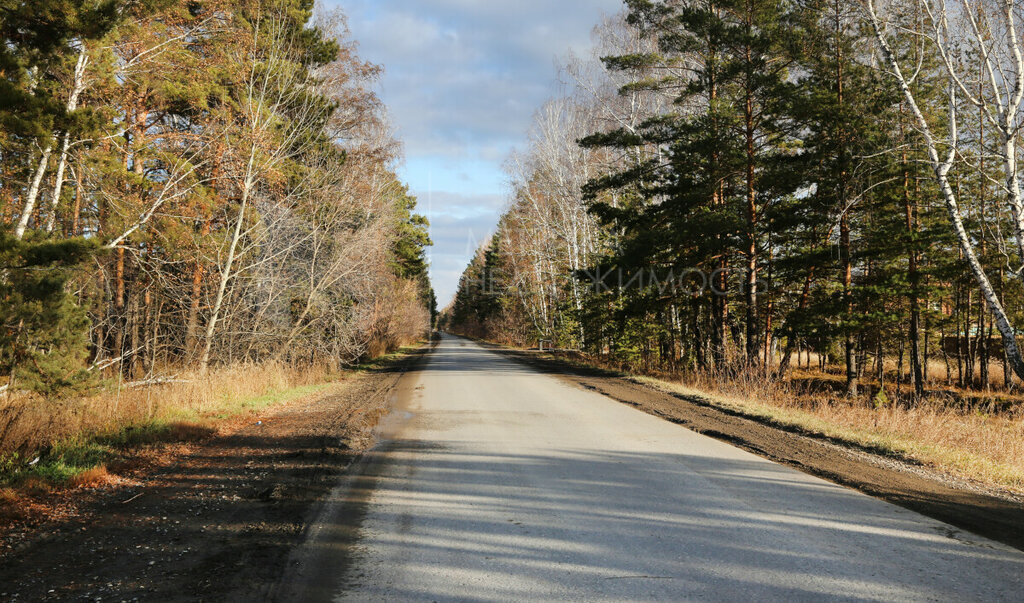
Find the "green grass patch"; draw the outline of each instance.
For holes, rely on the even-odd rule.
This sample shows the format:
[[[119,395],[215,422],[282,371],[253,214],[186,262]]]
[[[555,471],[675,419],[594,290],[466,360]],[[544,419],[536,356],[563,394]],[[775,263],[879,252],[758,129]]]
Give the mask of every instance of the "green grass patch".
[[[0,486],[15,486],[31,478],[37,479],[50,484],[63,485],[84,471],[106,464],[115,457],[115,451],[111,447],[96,441],[68,441],[56,443],[49,451],[36,455],[32,459],[21,458],[17,455],[11,455],[0,461]]]
[[[40,480],[51,485],[64,485],[85,471],[105,465],[123,456],[126,451],[148,445],[202,440],[216,433],[215,422],[251,412],[256,412],[325,390],[332,383],[320,383],[275,391],[256,397],[239,397],[225,396],[214,410],[203,413],[185,409],[180,409],[166,417],[141,424],[129,425],[106,432],[57,442],[44,451],[25,457],[15,454],[0,459],[0,486],[16,486],[30,479]]]
[[[320,383],[311,385],[299,386],[291,389],[274,391],[257,397],[225,397],[223,403],[206,417],[220,420],[225,419],[248,412],[257,412],[272,406],[292,401],[296,399],[322,391],[331,385],[331,383]]]
[[[65,485],[86,471],[109,464],[123,457],[127,451],[149,445],[202,440],[216,433],[216,422],[250,413],[254,413],[323,391],[343,378],[343,374],[331,376],[326,382],[276,390],[257,396],[223,395],[213,406],[203,409],[179,408],[162,410],[159,417],[146,423],[126,425],[114,430],[59,441],[43,451],[25,456],[15,454],[0,458],[0,486],[17,486],[31,479],[58,486]],[[415,343],[351,368],[351,372],[365,372],[386,369],[424,345]]]

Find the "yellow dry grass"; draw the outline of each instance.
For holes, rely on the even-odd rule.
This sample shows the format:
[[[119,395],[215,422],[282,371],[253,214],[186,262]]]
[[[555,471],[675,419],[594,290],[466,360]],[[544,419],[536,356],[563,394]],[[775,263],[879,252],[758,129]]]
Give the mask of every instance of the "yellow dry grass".
[[[99,485],[108,481],[111,477],[107,469],[103,464],[95,467],[85,470],[73,476],[67,484],[71,487],[90,487]]]
[[[952,475],[1024,493],[1024,418],[975,411],[969,412],[950,408],[945,400],[934,398],[908,408],[890,403],[873,404],[836,397],[801,394],[784,383],[773,382],[758,375],[741,376],[730,379],[697,376],[673,381],[642,377],[638,378],[656,387],[690,396],[697,396],[712,404],[734,411],[911,459]]]
[[[324,367],[294,367],[283,363],[271,362],[258,365],[242,364],[206,371],[177,373],[176,382],[153,386],[126,388],[114,377],[98,395],[62,401],[47,400],[28,394],[0,396],[0,455],[19,453],[24,455],[58,442],[88,434],[115,432],[130,426],[164,423],[188,422],[200,418],[215,418],[229,416],[250,407],[263,406],[273,402],[273,394],[326,382],[337,376]]]

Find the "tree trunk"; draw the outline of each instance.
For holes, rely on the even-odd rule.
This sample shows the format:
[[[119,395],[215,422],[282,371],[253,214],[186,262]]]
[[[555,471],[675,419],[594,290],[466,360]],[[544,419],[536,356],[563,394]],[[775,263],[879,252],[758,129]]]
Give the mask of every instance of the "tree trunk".
[[[844,345],[846,372],[845,392],[848,397],[858,396],[858,374],[855,343],[852,328],[854,309],[852,287],[852,255],[851,250],[848,197],[848,182],[847,153],[845,135],[841,130],[839,134],[839,149],[838,166],[839,174],[838,199],[840,203],[840,245],[843,294],[845,305]],[[838,108],[842,111],[844,104],[844,58],[840,41],[842,28],[840,16],[841,12],[840,1],[836,0],[834,8],[835,20],[834,27],[836,50],[836,91]]]
[[[923,381],[926,385],[929,381],[929,366],[930,358],[929,354],[930,346],[930,323],[927,314],[924,319],[923,337],[922,356],[922,371]]]
[[[854,397],[858,395],[856,347],[852,324],[854,309],[852,290],[852,266],[849,222],[845,210],[840,225],[840,235],[842,270],[843,293],[845,301],[845,309],[846,325],[844,325],[844,345],[846,376],[845,390],[847,396]]]
[[[744,49],[748,71],[746,79],[744,113],[746,207],[747,212],[746,287],[745,293],[746,313],[746,353],[748,366],[758,365],[761,351],[758,312],[757,256],[758,252],[757,243],[758,214],[756,200],[755,165],[756,161],[753,86],[753,74],[749,72],[752,59],[752,50],[748,42]],[[746,25],[747,34],[752,36],[753,26],[753,9],[749,0],[747,4]]]
[[[957,386],[962,388],[965,386],[964,361],[964,357],[962,341],[962,324],[961,320],[962,316],[962,294],[959,282],[956,286],[956,292],[954,312],[955,335],[955,345],[957,364]]]
[[[203,350],[200,360],[200,368],[204,371],[208,368],[215,329],[223,302],[227,286],[232,276],[232,270],[238,246],[240,240],[247,207],[253,184],[253,169],[255,161],[255,149],[250,154],[246,177],[242,187],[242,197],[224,268],[222,272],[210,318],[207,324]]]
[[[118,247],[115,254],[114,308],[111,323],[111,334],[113,338],[112,353],[115,357],[124,355],[124,350],[125,329],[127,325],[126,316],[125,291],[125,247]],[[118,363],[119,370],[123,370],[125,364],[123,360]]]
[[[792,354],[797,340],[797,335],[796,328],[792,323],[792,317],[787,322],[786,327],[787,337],[786,346],[777,371],[778,378],[785,378],[788,372]],[[800,312],[805,310],[809,301],[810,288],[814,278],[815,267],[812,265],[805,280],[798,308]],[[808,367],[809,365],[809,349],[808,351]],[[799,366],[799,353],[797,360]]]
[[[201,306],[203,283],[206,268],[202,260],[197,257],[193,264],[192,272],[189,311],[187,317],[185,333],[185,354],[187,358],[194,359],[198,356],[199,348],[198,342],[199,316]],[[208,237],[211,227],[211,221],[207,219],[202,223],[200,240],[204,240]]]
[[[878,337],[876,344],[876,379],[878,383],[879,392],[884,390],[884,351],[881,337]]]
[[[62,142],[55,179],[54,188],[52,195],[50,211],[47,220],[45,229],[47,233],[52,233],[55,226],[58,207],[64,180],[64,175],[68,151],[70,146],[70,133],[65,132]]]
[[[71,230],[69,234],[73,237],[81,235],[81,216],[83,189],[81,166],[76,177],[75,199],[72,214]]]
[[[913,398],[915,402],[924,395],[924,386],[919,345],[920,337],[920,313],[919,294],[920,278],[918,264],[916,215],[916,194],[911,201],[908,163],[906,150],[901,155],[901,161],[903,168],[903,195],[905,214],[905,223],[909,239],[908,262],[908,272],[909,290],[908,297],[910,316],[908,335],[910,346],[910,357],[911,379],[914,393]],[[904,128],[902,118],[900,124],[901,133]]]
[[[52,151],[52,142],[48,142],[42,153],[36,170],[31,180],[29,190],[27,191],[21,214],[15,228],[15,236],[18,240],[22,239],[33,214],[38,197],[42,180],[45,173],[49,158]]]
[[[993,316],[996,326],[1002,337],[1007,362],[1018,377],[1024,379],[1024,362],[1016,338],[1016,332],[1007,315],[974,251],[974,244],[963,223],[956,194],[949,183],[948,176],[956,150],[955,140],[946,159],[940,158],[937,146],[929,125],[919,108],[913,94],[883,33],[874,9],[874,0],[866,0],[872,27],[881,51],[897,82],[913,114],[925,141],[932,167],[956,237],[978,286]],[[955,91],[951,82],[950,87],[950,130],[955,133],[957,128]]]
[[[130,339],[130,353],[127,365],[127,374],[134,378],[139,378],[140,361],[139,352],[142,348],[140,334],[140,308],[139,297],[137,293],[133,293],[130,298],[128,315]]]
[[[983,109],[979,108],[979,129],[978,138],[979,154],[978,158],[979,188],[979,199],[981,230],[979,245],[980,257],[984,260],[987,254],[986,231],[987,214],[986,210],[987,192],[987,175],[985,171],[985,153],[984,148],[985,136],[985,117]],[[978,309],[978,339],[979,375],[983,388],[987,390],[990,386],[989,365],[989,340],[991,333],[986,330],[986,311],[984,299],[979,298]],[[979,93],[983,92],[983,80],[979,77]],[[979,4],[978,10],[980,14],[982,8]]]

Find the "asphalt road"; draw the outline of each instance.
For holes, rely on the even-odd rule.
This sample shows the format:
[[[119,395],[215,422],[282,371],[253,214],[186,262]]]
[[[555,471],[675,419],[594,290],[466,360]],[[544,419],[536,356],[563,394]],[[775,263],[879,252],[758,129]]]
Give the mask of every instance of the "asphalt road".
[[[764,459],[520,365],[465,340],[446,336],[419,372],[410,374],[380,446],[367,456],[350,480],[338,487],[323,509],[306,545],[295,554],[294,569],[278,596],[283,599],[326,600],[820,600],[1021,600],[1024,596],[1024,553]]]

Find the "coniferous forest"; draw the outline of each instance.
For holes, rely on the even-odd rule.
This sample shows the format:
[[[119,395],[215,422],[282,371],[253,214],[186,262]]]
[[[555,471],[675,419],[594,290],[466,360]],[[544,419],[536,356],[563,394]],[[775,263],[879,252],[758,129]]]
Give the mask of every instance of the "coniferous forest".
[[[359,58],[342,14],[314,10],[313,0],[113,1],[44,1],[3,3],[0,78],[0,374],[6,402],[0,417],[0,445],[7,451],[65,434],[64,419],[84,413],[77,400],[116,389],[115,400],[101,404],[109,416],[130,390],[154,384],[210,379],[193,375],[238,364],[341,367],[417,340],[429,329],[434,302],[423,251],[428,241],[425,219],[414,213],[415,201],[393,170],[400,151],[372,86],[381,69]]]
[[[1018,164],[1024,72],[1021,5],[1011,2],[780,0],[627,0],[624,13],[595,27],[596,56],[565,60],[562,92],[537,111],[528,146],[507,161],[513,192],[499,226],[465,271],[457,297],[442,318],[455,331],[494,340],[574,350],[614,366],[723,381],[739,376],[761,382],[794,383],[841,398],[910,405],[939,392],[958,405],[978,392],[1011,391],[1024,375],[1019,339],[1024,322],[1021,280],[1024,263],[1024,206]]]

